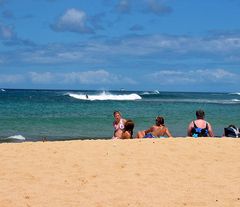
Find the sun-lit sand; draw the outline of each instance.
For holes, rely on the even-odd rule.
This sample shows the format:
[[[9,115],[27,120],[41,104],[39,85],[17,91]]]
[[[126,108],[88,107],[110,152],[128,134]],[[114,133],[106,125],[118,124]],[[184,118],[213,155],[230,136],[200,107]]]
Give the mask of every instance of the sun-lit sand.
[[[142,206],[146,207],[155,206],[189,206],[193,207],[198,206],[240,206],[240,139],[218,138],[204,138],[200,139],[186,138],[171,138],[167,139],[105,140],[70,141],[54,142],[33,142],[0,144],[0,207],[55,207],[72,206],[121,207],[130,206],[135,207]]]

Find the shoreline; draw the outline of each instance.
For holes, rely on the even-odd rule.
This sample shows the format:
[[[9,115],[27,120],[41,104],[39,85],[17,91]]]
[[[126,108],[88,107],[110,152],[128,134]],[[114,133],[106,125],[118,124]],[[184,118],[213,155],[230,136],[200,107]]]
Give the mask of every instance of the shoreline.
[[[19,139],[13,139],[9,137],[8,138],[0,139],[0,144],[7,143],[15,143],[36,142],[54,142],[77,141],[89,141],[108,140],[125,140],[123,139],[114,139],[111,137],[93,138],[95,137],[91,138],[78,138],[56,139],[49,139],[46,137],[41,138],[43,139],[29,139],[25,140]],[[153,139],[153,140],[160,139],[239,139],[235,137],[218,136],[210,137],[197,137],[197,138],[185,136],[177,136],[175,137],[170,137],[152,138],[138,138],[124,139],[127,140],[136,140]]]
[[[240,165],[239,159],[240,151],[240,139],[188,138],[181,139],[177,138],[154,139],[110,140],[90,140],[60,141],[9,143],[0,144],[1,155],[0,160],[1,169],[0,174],[0,204],[4,207],[16,207],[34,206],[38,207],[56,206],[60,207],[71,206],[141,206],[236,206],[240,205],[240,179],[239,175]]]

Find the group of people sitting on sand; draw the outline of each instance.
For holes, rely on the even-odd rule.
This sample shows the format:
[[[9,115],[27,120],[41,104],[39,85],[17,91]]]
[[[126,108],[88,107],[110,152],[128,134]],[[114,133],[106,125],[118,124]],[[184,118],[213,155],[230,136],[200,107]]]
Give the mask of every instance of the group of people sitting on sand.
[[[204,119],[205,117],[205,112],[200,109],[196,111],[196,120],[190,122],[190,123],[187,130],[187,136],[196,138],[199,137],[214,137],[213,129],[212,128],[211,124]],[[114,116],[114,120],[113,124],[114,130],[113,139],[129,139],[133,138],[134,121],[133,123],[133,121],[129,119],[129,120],[124,119],[121,114],[120,111],[114,111],[113,116]],[[138,131],[135,138],[155,138],[168,137],[172,137],[171,133],[164,123],[164,117],[160,116],[156,116],[155,124],[148,129],[140,131]],[[233,125],[229,125],[228,127],[224,128],[224,132],[223,136],[230,137],[240,137],[240,130],[236,127]]]

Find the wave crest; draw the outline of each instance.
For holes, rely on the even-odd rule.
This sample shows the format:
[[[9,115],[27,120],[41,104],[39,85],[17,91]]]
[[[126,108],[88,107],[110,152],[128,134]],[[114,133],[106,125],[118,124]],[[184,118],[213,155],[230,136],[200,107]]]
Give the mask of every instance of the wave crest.
[[[0,138],[1,141],[14,141],[12,142],[17,141],[25,141],[26,139],[24,136],[20,135],[12,135],[14,136],[10,136],[5,138]]]
[[[102,92],[102,93],[95,95],[82,94],[72,93],[67,93],[67,95],[73,98],[81,100],[88,100],[92,101],[97,100],[116,100],[120,101],[125,100],[137,100],[142,99],[142,97],[135,93],[130,94],[116,95],[110,93]]]
[[[240,95],[240,92],[236,92],[234,93],[230,93],[230,95]]]
[[[153,90],[155,91],[146,91],[141,94],[143,95],[156,95],[161,93],[157,90]]]

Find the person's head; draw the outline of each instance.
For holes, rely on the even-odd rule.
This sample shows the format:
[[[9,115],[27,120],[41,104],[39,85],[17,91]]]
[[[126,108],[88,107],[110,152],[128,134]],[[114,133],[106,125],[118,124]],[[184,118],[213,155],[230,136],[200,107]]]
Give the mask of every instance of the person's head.
[[[231,125],[228,126],[228,128],[232,128],[237,129],[237,127],[236,126],[231,124]]]
[[[157,126],[164,125],[164,118],[161,116],[157,116],[156,119],[156,124]]]
[[[121,117],[121,115],[120,111],[115,111],[114,110],[113,115],[116,121],[120,121]]]
[[[204,119],[205,115],[205,112],[202,110],[200,109],[196,111],[196,115],[197,119]]]
[[[129,131],[131,134],[131,138],[133,136],[134,122],[131,120],[127,120],[124,125],[124,129],[125,131]]]

